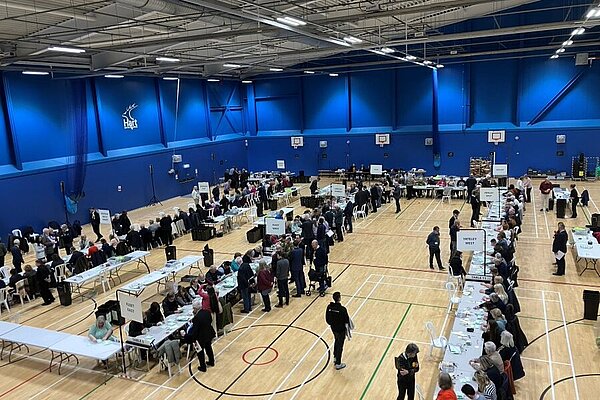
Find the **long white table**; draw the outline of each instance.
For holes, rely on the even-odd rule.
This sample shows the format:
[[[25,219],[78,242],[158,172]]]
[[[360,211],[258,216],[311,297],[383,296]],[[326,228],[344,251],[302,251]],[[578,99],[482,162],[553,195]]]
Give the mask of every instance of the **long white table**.
[[[201,272],[199,262],[203,260],[203,256],[197,255],[189,255],[177,260],[168,261],[163,268],[159,269],[128,283],[118,290],[139,296],[147,287],[157,283],[157,290],[159,290],[161,281],[164,281],[165,286],[169,280],[175,281],[176,275],[181,271],[189,268],[190,273],[194,266]]]
[[[59,375],[64,361],[68,361],[73,356],[79,365],[79,360],[77,356],[101,360],[107,360],[114,356],[121,351],[121,343],[110,340],[104,340],[100,342],[93,343],[87,336],[69,335],[69,337],[63,339],[49,347],[52,355],[50,363],[50,372],[51,370],[53,361],[59,359],[58,371]]]
[[[125,254],[123,261],[119,262],[117,257],[111,258],[105,263],[68,278],[64,280],[81,295],[81,288],[86,284],[92,281],[100,280],[103,275],[106,278],[112,278],[113,273],[120,279],[118,272],[126,265],[134,262],[138,262],[138,264],[144,264],[150,273],[149,267],[144,258],[151,253],[147,251],[135,251],[126,255]],[[103,292],[106,290],[102,281]]]
[[[262,226],[266,225],[266,218],[272,218],[281,211],[285,212],[284,213],[284,216],[287,216],[287,214],[291,213],[295,210],[294,209],[293,207],[284,207],[276,211],[272,211],[267,214],[269,215],[266,215],[257,219],[253,224],[256,226]]]
[[[600,273],[597,268],[597,263],[600,258],[600,245],[594,236],[588,231],[573,231],[574,246],[577,253],[576,263],[583,259],[585,262],[585,268],[579,273],[580,277],[586,270],[593,269],[600,277]]]
[[[237,289],[238,286],[237,281],[237,271],[235,271],[225,277],[215,285],[215,290],[220,298],[223,298],[233,291]],[[272,259],[269,255],[262,258],[262,259],[266,264],[270,266]],[[259,262],[257,261],[250,264],[254,272],[258,271],[258,266]]]

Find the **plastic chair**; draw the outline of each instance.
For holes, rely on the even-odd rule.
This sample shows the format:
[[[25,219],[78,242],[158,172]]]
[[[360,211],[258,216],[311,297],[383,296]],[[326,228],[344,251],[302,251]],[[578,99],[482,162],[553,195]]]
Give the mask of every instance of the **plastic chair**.
[[[15,285],[16,289],[16,293],[17,293],[20,299],[21,304],[24,305],[24,301],[26,298],[28,302],[31,302],[31,299],[25,288],[25,284],[26,280],[22,278],[22,280],[17,281]]]
[[[442,203],[446,200],[450,203],[452,191],[452,188],[450,187],[446,187],[443,189],[442,196]]]
[[[15,229],[11,231],[12,235],[18,238],[22,238],[23,237],[22,232],[20,229]]]
[[[356,211],[356,215],[355,218],[358,219],[359,217],[362,218],[366,218],[366,209],[367,205],[365,204],[364,203],[361,207],[361,209]]]
[[[453,284],[456,280],[456,284],[459,289],[462,290],[464,286],[463,277],[462,275],[453,275],[452,268],[448,266],[447,272],[448,270],[448,275],[447,282],[452,282]]]
[[[446,288],[449,300],[449,304],[448,313],[452,310],[453,306],[459,304],[460,302],[460,297],[457,296],[457,292],[456,285],[452,282],[447,282],[445,286]]]
[[[54,274],[56,281],[57,282],[61,282],[66,279],[66,265],[64,264],[59,264],[61,265],[57,265],[54,269]]]
[[[421,387],[419,384],[415,384],[415,393],[416,393],[419,400],[423,400],[425,399],[422,388]]]
[[[436,336],[434,326],[432,322],[428,321],[425,326],[430,336],[430,348],[429,357],[432,357],[432,353],[434,348],[438,348],[444,350],[445,350],[447,343],[446,337],[442,336]]]
[[[14,267],[7,265],[0,267],[0,274],[2,278],[10,278],[10,270]]]
[[[2,307],[1,307],[3,304],[6,308],[6,310],[10,312],[10,306],[9,308],[8,298],[9,294],[8,291],[8,287],[7,287],[0,289],[0,291],[0,316]]]
[[[97,282],[102,285],[103,292],[106,292],[106,286],[108,286],[108,289],[111,290],[110,282],[109,277],[110,279],[110,275],[109,274],[108,276],[106,271],[102,271],[97,278],[95,282]]]

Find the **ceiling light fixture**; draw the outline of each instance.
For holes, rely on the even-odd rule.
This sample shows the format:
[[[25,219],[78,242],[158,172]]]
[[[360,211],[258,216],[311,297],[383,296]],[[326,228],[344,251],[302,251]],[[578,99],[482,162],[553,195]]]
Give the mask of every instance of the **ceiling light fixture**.
[[[559,54],[565,52],[565,49],[563,48],[558,48],[560,49],[556,50],[556,53]]]
[[[169,57],[165,57],[159,56],[161,57],[156,57],[156,59],[154,60],[161,62],[180,62],[180,59],[176,58]]]
[[[76,54],[85,53],[85,50],[83,49],[67,47],[57,46],[53,46],[48,48],[49,51],[63,52]]]
[[[407,54],[406,59],[410,61],[416,60],[417,57],[416,57],[412,55],[408,55]]]
[[[423,63],[425,65],[429,65],[433,64],[433,62],[429,60],[424,60]]]
[[[280,22],[288,25],[295,26],[302,26],[306,25],[306,22],[302,20],[291,17],[279,17],[275,19]]]
[[[242,66],[238,64],[226,63],[222,65],[224,66],[222,67],[229,68],[241,68]]]
[[[591,11],[590,9],[586,15],[587,18],[594,18],[600,16],[600,8],[592,8]]]
[[[49,75],[49,73],[44,71],[22,71],[22,74],[27,75],[37,75],[41,76],[45,75]]]
[[[332,77],[337,77],[340,75],[336,73],[330,73],[329,76]]]
[[[571,34],[574,35],[580,35],[584,33],[585,33],[585,28],[583,27],[579,27],[581,28],[575,28],[577,29],[573,30]]]
[[[559,58],[559,55],[557,54],[555,54],[551,56],[550,59],[555,59]]]
[[[284,70],[281,68],[270,68],[269,70],[272,72],[281,72]]]
[[[172,77],[168,76],[167,77],[163,77],[163,80],[170,81],[176,81],[180,79],[176,77]]]
[[[380,55],[385,55],[385,53],[383,51],[379,50],[370,50],[374,53]]]
[[[218,79],[212,78],[207,79],[208,82],[220,82],[220,80]]]
[[[115,79],[125,78],[124,77],[123,75],[111,74],[107,74],[103,76],[106,78],[110,78]]]
[[[250,80],[242,80],[242,83],[245,84],[250,84],[253,82]]]
[[[344,37],[344,40],[349,43],[352,44],[358,44],[364,42],[360,39],[352,36],[346,36],[348,37]]]
[[[307,74],[315,74],[315,72],[313,71],[305,70],[304,73]]]
[[[436,67],[437,68],[439,69],[444,68],[444,65],[442,64],[437,64]]]
[[[346,47],[351,47],[351,44],[347,43],[348,42],[335,38],[331,37],[325,40],[335,44]]]
[[[388,47],[385,47],[381,48],[381,51],[386,54],[390,54],[395,52],[395,49]]]
[[[569,46],[573,44],[573,40],[568,40],[562,43],[564,44],[561,45],[565,46]]]

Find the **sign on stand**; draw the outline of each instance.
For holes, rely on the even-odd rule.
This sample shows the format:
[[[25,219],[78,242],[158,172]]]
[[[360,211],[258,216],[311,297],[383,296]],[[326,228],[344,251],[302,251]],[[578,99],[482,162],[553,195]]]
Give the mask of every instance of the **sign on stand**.
[[[343,184],[331,184],[331,195],[334,197],[345,197],[345,188]]]
[[[143,315],[143,311],[142,307],[141,298],[119,291],[118,296],[119,303],[121,312],[121,316],[127,320],[133,320],[144,324]]]
[[[480,188],[480,201],[487,202],[493,202],[498,201],[499,197],[499,189],[497,188]]]
[[[494,164],[492,170],[493,176],[496,177],[507,177],[508,175],[508,164]]]
[[[270,218],[266,218],[265,220],[266,224],[266,234],[273,235],[285,235],[285,220],[281,219]]]
[[[381,175],[383,174],[383,170],[382,165],[381,165],[374,164],[370,165],[370,174],[373,175]]]
[[[100,209],[96,210],[98,211],[100,219],[100,224],[111,225],[111,220],[110,211],[105,209]]]
[[[462,252],[469,251],[484,251],[485,247],[485,232],[482,230],[477,230],[465,229],[457,232],[457,250]]]
[[[210,187],[208,182],[198,182],[198,187],[199,193],[210,193]]]

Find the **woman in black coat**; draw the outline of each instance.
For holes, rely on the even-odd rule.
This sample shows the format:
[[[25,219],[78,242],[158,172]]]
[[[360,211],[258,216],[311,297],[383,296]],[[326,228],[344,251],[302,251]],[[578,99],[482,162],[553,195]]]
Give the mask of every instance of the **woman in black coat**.
[[[524,349],[529,345],[528,340],[526,336],[522,330],[520,326],[519,320],[514,311],[514,307],[510,304],[506,305],[506,310],[504,314],[506,319],[506,330],[512,334],[515,346],[519,353],[522,353]]]
[[[172,232],[172,219],[170,215],[164,215],[164,213],[161,213],[160,225],[161,239],[164,245],[171,245],[173,241]]]
[[[195,302],[193,306],[194,312],[195,314],[192,320],[192,325],[185,331],[181,331],[184,341],[189,344],[197,343],[199,347],[197,354],[199,362],[198,370],[202,372],[206,372],[207,366],[214,366],[215,362],[214,355],[211,343],[216,334],[212,326],[212,319],[211,314],[209,311],[201,309],[201,302]],[[206,362],[205,355],[208,357],[208,362]]]
[[[38,284],[39,291],[41,296],[44,301],[43,305],[48,305],[55,301],[55,299],[50,290],[50,285],[52,281],[51,273],[49,269],[43,261],[37,259],[36,263],[37,269],[36,276]]]
[[[503,361],[510,361],[513,377],[515,381],[525,376],[525,374],[522,363],[520,355],[518,351],[514,345],[513,335],[508,331],[504,331],[501,335],[501,345],[498,349],[498,351],[501,356]]]

